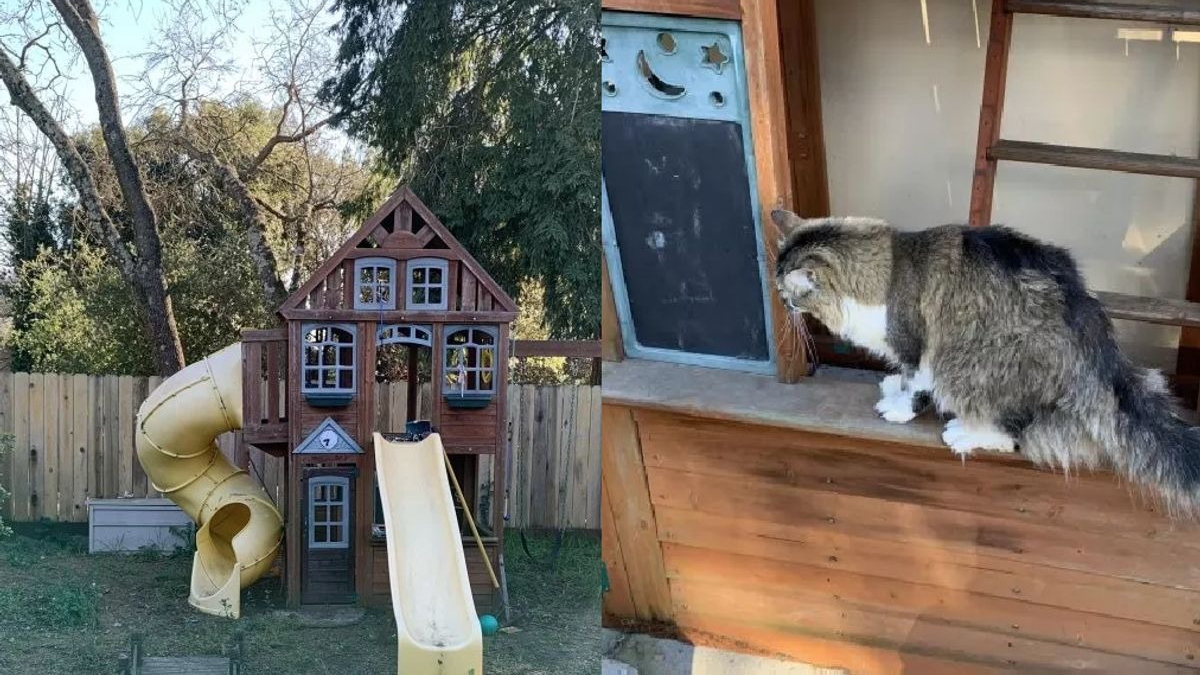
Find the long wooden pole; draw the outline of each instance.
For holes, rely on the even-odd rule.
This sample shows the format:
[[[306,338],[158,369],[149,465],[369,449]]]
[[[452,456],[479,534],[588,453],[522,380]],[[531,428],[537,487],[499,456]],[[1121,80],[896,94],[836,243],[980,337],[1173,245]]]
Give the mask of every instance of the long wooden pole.
[[[444,463],[467,520],[470,530],[485,562],[494,588],[500,588],[500,585],[473,518],[470,507],[467,503],[450,461],[448,454],[443,447]]]

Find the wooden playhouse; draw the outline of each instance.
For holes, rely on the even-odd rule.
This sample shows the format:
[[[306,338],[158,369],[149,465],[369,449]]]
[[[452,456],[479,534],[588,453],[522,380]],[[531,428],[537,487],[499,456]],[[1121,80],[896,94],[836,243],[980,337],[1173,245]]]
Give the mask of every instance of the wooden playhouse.
[[[502,504],[493,496],[504,494],[505,422],[509,328],[517,313],[516,304],[408,187],[401,187],[278,309],[285,328],[243,332],[244,442],[286,460],[287,489],[281,509],[285,517],[284,580],[288,605],[351,603],[387,605],[390,597],[382,511],[377,493],[372,446],[372,432],[404,433],[406,421],[421,420],[417,401],[428,398],[427,419],[440,435],[483,535],[484,545],[493,564],[500,560],[503,538]],[[459,515],[472,590],[479,611],[493,611],[500,599],[460,511]],[[377,374],[398,369],[407,374],[407,409],[390,411],[395,429],[373,429],[377,408],[392,402],[375,400]],[[492,472],[491,480],[479,480],[482,465]],[[476,494],[480,485],[491,485],[487,494]]]
[[[990,675],[1040,673],[1200,673],[1200,529],[1173,519],[1108,473],[1067,477],[1035,467],[1019,455],[978,455],[962,463],[943,446],[935,419],[894,426],[875,417],[877,373],[825,367],[806,379],[810,355],[771,291],[774,245],[767,213],[780,204],[810,218],[830,213],[815,15],[842,2],[726,0],[603,0],[601,85],[604,133],[603,557],[610,586],[604,597],[604,625],[627,631],[669,632],[691,642],[783,657],[852,675]],[[1200,22],[1197,8],[1044,0],[994,0],[990,22],[971,211],[972,224],[988,223],[997,159],[1198,178],[1200,160],[1001,140],[999,133],[1007,54],[1014,14],[1027,12],[1174,24]],[[1197,304],[1102,293],[1111,317],[1189,327],[1200,326]],[[817,341],[823,360],[857,361]],[[979,4],[984,31],[989,24],[985,3]]]

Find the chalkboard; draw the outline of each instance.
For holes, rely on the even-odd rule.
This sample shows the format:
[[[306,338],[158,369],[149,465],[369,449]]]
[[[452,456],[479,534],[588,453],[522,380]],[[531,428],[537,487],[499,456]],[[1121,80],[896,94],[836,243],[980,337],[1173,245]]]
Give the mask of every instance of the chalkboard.
[[[737,122],[618,112],[602,112],[602,168],[634,333],[640,346],[761,361],[769,359],[758,246],[741,127]]]

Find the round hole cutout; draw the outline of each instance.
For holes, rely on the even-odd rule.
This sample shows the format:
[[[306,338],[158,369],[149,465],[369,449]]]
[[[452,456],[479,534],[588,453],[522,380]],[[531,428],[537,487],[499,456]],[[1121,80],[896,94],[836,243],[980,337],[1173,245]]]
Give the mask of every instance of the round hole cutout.
[[[605,80],[602,84],[602,89],[606,95],[611,96],[615,96],[617,93],[617,87],[615,83],[609,80]]]
[[[662,52],[669,55],[675,53],[677,49],[677,44],[675,39],[670,32],[660,32],[657,36],[656,40],[659,47]]]
[[[709,94],[709,100],[712,105],[716,107],[722,107],[725,103],[725,98],[722,92],[714,91]]]

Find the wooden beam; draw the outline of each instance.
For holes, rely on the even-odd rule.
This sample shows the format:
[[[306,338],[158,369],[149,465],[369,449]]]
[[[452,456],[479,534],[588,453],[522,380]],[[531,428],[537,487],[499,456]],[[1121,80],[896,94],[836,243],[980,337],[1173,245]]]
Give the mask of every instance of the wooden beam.
[[[498,311],[485,312],[475,311],[406,311],[386,310],[382,311],[311,309],[296,308],[281,310],[280,314],[290,320],[321,321],[355,321],[368,318],[385,323],[406,322],[485,323],[508,323],[516,319],[516,312]]]
[[[516,340],[512,356],[518,358],[533,357],[597,358],[601,356],[601,342],[597,340]]]
[[[1193,178],[1200,178],[1200,159],[1102,149],[1009,140],[999,140],[988,151],[989,160],[1004,160],[1150,175]]]
[[[257,329],[244,329],[241,333],[241,340],[244,342],[261,342],[284,341],[287,339],[287,330],[282,329],[267,329],[263,330]]]
[[[608,270],[606,256],[602,256],[601,266],[602,278],[602,323],[601,327],[602,337],[602,356],[604,360],[613,361],[620,361],[624,358],[623,343],[615,302]]]
[[[1104,306],[1109,317],[1165,325],[1200,328],[1200,304],[1187,301],[1138,296],[1107,292],[1094,292]]]
[[[1157,23],[1183,25],[1200,25],[1200,5],[1193,1],[1180,3],[1184,6],[1130,4],[1121,2],[1097,2],[1081,0],[1007,0],[1006,4],[1008,12],[1050,15],[1063,17],[1100,19]]]
[[[792,210],[803,217],[810,218],[830,216],[830,209],[821,103],[819,57],[814,0],[778,0],[778,6],[787,120],[788,154],[793,176],[793,195]]]
[[[631,409],[604,404],[602,408],[602,484],[612,516],[613,530],[605,532],[605,537],[616,537],[624,559],[624,572],[636,618],[643,621],[671,621],[673,611],[653,509],[650,497],[637,427]]]
[[[738,0],[602,0],[601,6],[603,10],[626,11],[644,13],[665,14],[723,19],[741,19],[742,11]]]
[[[758,2],[754,0],[742,0],[742,33],[744,45],[743,59],[746,66],[751,123],[756,169],[760,221],[765,259],[773,263],[777,255],[777,240],[769,213],[776,208],[794,203],[791,167],[779,150],[788,146],[787,111],[784,89],[779,19],[775,2]],[[773,340],[776,346],[777,378],[784,382],[794,382],[807,373],[807,357],[802,346],[787,351],[783,347],[790,330],[785,310],[777,294],[770,293]]]
[[[982,101],[980,110],[975,165],[972,185],[969,215],[969,225],[978,227],[990,224],[996,172],[996,159],[989,155],[989,150],[999,138],[1001,118],[1004,103],[1008,54],[1011,37],[1013,14],[1005,10],[1003,0],[994,0],[992,7],[984,74]]]
[[[1185,326],[1181,332],[1177,356],[1176,373],[1177,379],[1175,389],[1177,393],[1190,398],[1195,393],[1197,404],[1200,404],[1200,392],[1181,392],[1180,380],[1194,380],[1200,373],[1200,330]],[[1197,181],[1194,187],[1192,217],[1193,238],[1190,256],[1188,281],[1185,298],[1192,302],[1200,302],[1200,181]]]

